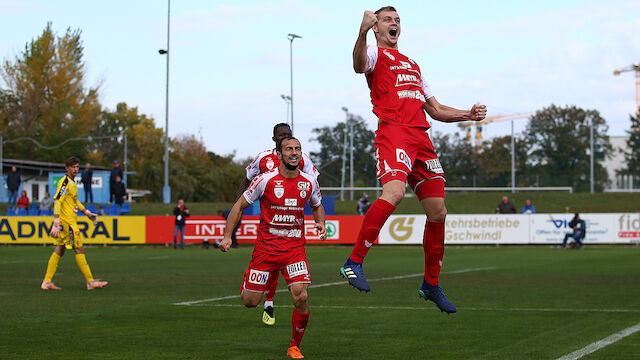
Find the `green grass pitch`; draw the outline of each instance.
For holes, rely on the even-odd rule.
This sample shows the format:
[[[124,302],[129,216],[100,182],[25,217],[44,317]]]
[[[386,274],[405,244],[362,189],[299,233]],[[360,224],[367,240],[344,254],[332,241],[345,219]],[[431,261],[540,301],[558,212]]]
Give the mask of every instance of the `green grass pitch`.
[[[307,249],[314,287],[310,289],[311,319],[301,347],[307,359],[556,359],[640,323],[640,247],[587,247],[582,250],[564,250],[548,247],[447,247],[441,283],[450,299],[458,306],[458,313],[449,315],[439,312],[433,303],[420,300],[417,293],[424,265],[421,247],[374,247],[365,264],[366,275],[371,280],[372,292],[368,294],[357,292],[339,278],[338,270],[351,248],[312,246]],[[276,298],[276,325],[268,328],[260,322],[262,308],[249,309],[242,307],[238,295],[242,275],[252,255],[248,246],[225,253],[193,247],[180,251],[162,247],[87,247],[87,258],[95,277],[111,281],[106,289],[87,291],[71,251],[63,257],[54,281],[63,291],[41,291],[39,287],[52,247],[28,246],[15,247],[3,246],[0,250],[0,359],[283,359],[291,334],[291,301],[281,277]],[[588,355],[584,359],[640,359],[640,332],[636,332]],[[232,298],[181,305],[174,304],[222,297]]]

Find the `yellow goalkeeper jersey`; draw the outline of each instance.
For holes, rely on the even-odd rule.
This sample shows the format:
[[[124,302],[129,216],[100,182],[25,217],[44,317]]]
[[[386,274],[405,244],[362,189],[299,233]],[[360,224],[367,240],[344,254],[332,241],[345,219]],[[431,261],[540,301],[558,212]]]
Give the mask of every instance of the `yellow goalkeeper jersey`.
[[[59,181],[57,187],[56,196],[55,194],[54,214],[59,216],[61,223],[72,225],[77,225],[77,216],[74,211],[77,205],[78,211],[84,211],[84,206],[77,199],[77,189],[75,181],[69,177],[69,175],[65,174],[64,178]]]

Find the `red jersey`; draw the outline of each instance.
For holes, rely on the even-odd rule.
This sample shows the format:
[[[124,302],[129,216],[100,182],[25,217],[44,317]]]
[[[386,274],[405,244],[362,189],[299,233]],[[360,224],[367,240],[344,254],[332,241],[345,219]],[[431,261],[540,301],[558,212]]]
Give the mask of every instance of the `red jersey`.
[[[246,178],[251,181],[258,175],[267,172],[271,171],[279,166],[280,160],[275,149],[266,150],[258,154],[254,160],[246,167]],[[314,167],[313,163],[307,154],[303,153],[302,158],[299,165],[299,169],[303,172],[317,177],[319,174],[318,170]]]
[[[373,111],[380,120],[391,124],[412,127],[430,128],[424,112],[423,106],[427,99],[433,96],[429,88],[423,80],[420,69],[416,62],[401,54],[398,50],[369,46],[366,51],[369,58],[369,68],[365,74],[371,93]]]
[[[260,198],[261,213],[255,249],[274,254],[279,254],[287,252],[294,248],[302,246],[306,243],[304,236],[304,207],[307,200],[312,208],[320,205],[322,198],[317,180],[314,176],[302,172],[295,178],[290,179],[280,175],[278,167],[272,171],[257,176],[242,196],[251,204]]]

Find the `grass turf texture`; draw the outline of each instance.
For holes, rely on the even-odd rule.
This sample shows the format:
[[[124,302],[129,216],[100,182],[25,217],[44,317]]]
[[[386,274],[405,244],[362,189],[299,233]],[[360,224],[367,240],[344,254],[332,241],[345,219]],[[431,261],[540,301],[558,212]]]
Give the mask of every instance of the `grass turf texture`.
[[[420,275],[393,280],[371,281],[372,293],[360,293],[345,284],[310,289],[311,320],[302,344],[303,354],[309,359],[554,359],[579,349],[640,322],[640,247],[588,247],[582,250],[564,250],[548,247],[497,247],[477,248],[449,247],[446,252],[441,284],[458,309],[458,314],[449,315],[439,312],[433,303],[418,299]],[[111,281],[106,289],[87,291],[71,251],[63,257],[54,280],[63,291],[41,291],[39,287],[52,247],[0,247],[0,307],[3,313],[0,331],[0,359],[282,359],[290,339],[291,300],[288,292],[279,292],[275,297],[277,323],[273,328],[261,324],[261,306],[255,309],[244,309],[237,298],[186,306],[172,305],[178,302],[237,295],[243,273],[251,256],[251,248],[243,247],[227,253],[190,247],[183,251],[160,247],[87,247],[87,258],[95,277]],[[421,247],[377,247],[371,251],[364,266],[368,279],[422,273],[423,257]],[[338,270],[351,248],[310,246],[308,252],[314,285],[339,281]],[[589,359],[631,359],[640,356],[640,331],[585,357]],[[452,271],[488,267],[493,269],[456,273]],[[285,289],[284,280],[280,278],[279,289]],[[624,310],[620,312],[605,312],[597,310]]]

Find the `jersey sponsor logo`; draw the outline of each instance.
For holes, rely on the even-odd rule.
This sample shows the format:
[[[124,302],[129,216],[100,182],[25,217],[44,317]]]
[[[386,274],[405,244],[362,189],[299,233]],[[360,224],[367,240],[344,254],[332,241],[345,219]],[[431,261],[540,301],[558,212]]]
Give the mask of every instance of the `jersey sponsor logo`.
[[[440,159],[432,159],[430,160],[426,160],[425,163],[428,170],[436,174],[444,173],[442,166],[439,160]]]
[[[310,190],[311,186],[311,183],[309,182],[303,181],[299,181],[297,185],[298,190]]]
[[[303,199],[305,199],[307,195],[306,191],[305,190],[301,190],[300,193],[300,197]]]
[[[412,161],[411,159],[405,151],[404,149],[396,148],[396,162],[400,162],[405,164],[409,170],[412,170]]]
[[[285,198],[285,206],[297,206],[297,199],[293,198]]]
[[[398,74],[397,76],[396,87],[408,85],[411,85],[420,86],[420,80],[418,76],[410,74]]]
[[[266,285],[269,278],[269,272],[255,270],[251,269],[250,272],[248,281],[253,284],[260,285]]]
[[[68,186],[69,180],[67,176],[65,176],[65,177],[62,184],[57,196],[56,197],[55,199],[58,200],[66,195],[68,190]]]
[[[308,273],[308,269],[306,263],[307,262],[301,261],[296,263],[290,264],[286,266],[289,277],[292,278],[301,275],[307,275]]]
[[[272,223],[297,223],[296,217],[293,215],[291,215],[275,214],[272,219]]]
[[[399,65],[390,66],[390,70],[407,70],[412,69],[411,64],[407,62],[402,61],[398,61],[402,64],[398,66]]]
[[[274,189],[274,195],[278,198],[282,198],[282,197],[284,194],[284,188],[281,188],[277,187],[275,188]]]
[[[398,97],[399,99],[408,98],[413,99],[417,99],[423,102],[426,102],[426,99],[424,95],[418,90],[412,91],[414,90],[402,90],[397,92]]]
[[[392,60],[395,61],[395,57],[393,55],[386,51],[383,51],[383,55],[384,54]]]
[[[269,233],[273,235],[278,236],[285,237],[300,238],[303,232],[299,229],[281,229],[273,228],[269,227]]]

